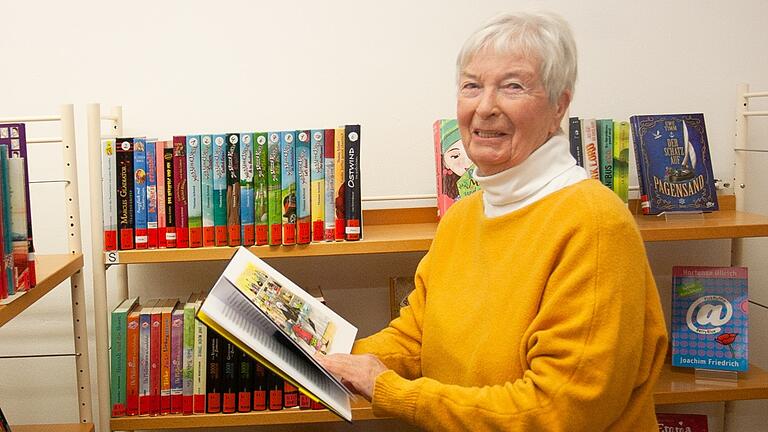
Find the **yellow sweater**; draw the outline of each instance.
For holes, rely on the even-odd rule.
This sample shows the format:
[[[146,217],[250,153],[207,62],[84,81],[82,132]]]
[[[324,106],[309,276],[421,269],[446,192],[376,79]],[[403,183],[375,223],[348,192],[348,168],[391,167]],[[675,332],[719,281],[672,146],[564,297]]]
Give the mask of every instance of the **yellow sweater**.
[[[376,379],[372,408],[377,416],[395,416],[429,431],[657,431],[652,393],[666,354],[667,336],[659,298],[640,235],[630,214],[614,193],[593,180],[586,180],[560,190],[528,206],[496,218],[484,217],[480,192],[457,202],[443,218],[431,247],[417,269],[415,290],[409,297],[410,305],[384,330],[355,344],[353,353],[374,353],[391,369]]]

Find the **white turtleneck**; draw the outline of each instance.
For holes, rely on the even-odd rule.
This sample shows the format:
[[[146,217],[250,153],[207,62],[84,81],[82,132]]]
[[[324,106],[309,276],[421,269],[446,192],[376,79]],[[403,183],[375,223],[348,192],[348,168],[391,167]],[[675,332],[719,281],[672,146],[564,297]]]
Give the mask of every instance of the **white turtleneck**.
[[[518,165],[496,174],[488,176],[482,176],[476,169],[472,175],[482,188],[485,217],[497,217],[511,212],[531,204],[556,191],[588,178],[586,170],[578,165],[571,154],[569,141],[564,134],[559,134],[552,137],[531,154],[528,158]]]

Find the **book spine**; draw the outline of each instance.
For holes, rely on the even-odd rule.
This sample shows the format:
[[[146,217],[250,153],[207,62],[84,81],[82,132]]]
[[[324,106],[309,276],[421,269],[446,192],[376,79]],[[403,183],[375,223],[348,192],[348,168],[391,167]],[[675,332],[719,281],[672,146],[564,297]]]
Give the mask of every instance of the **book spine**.
[[[269,237],[268,233],[269,229],[268,198],[268,154],[267,133],[263,132],[255,133],[254,144],[253,164],[254,168],[254,212],[256,237],[255,242],[256,245],[263,245],[268,244]]]
[[[184,309],[176,307],[173,311],[171,320],[171,358],[170,367],[171,389],[170,393],[171,399],[170,414],[178,414],[183,412],[184,392],[184,366],[183,362],[184,354]]]
[[[6,124],[9,130],[9,143],[8,154],[9,158],[19,158],[23,160],[24,172],[24,177],[29,180],[29,174],[27,150],[26,129],[24,123]],[[26,211],[26,218],[28,245],[30,256],[34,258],[34,248],[31,209],[31,205],[28,205]],[[30,280],[31,286],[35,286],[34,262],[33,258],[30,264]],[[25,183],[25,203],[31,203],[30,198],[29,184]]]
[[[195,332],[195,303],[185,303],[183,310],[183,337],[182,368],[182,395],[183,399],[182,408],[182,414],[189,415],[193,413],[194,381]]]
[[[186,158],[187,180],[188,223],[189,231],[189,246],[194,248],[203,246],[202,196],[201,185],[201,160],[200,135],[186,136]]]
[[[582,152],[581,123],[580,119],[577,117],[569,117],[569,135],[570,151],[578,165],[584,167],[584,160]]]
[[[236,349],[236,356],[238,369],[237,386],[237,412],[250,412],[252,409],[252,380],[253,360],[240,349]]]
[[[268,162],[267,181],[268,189],[267,193],[268,197],[268,232],[270,245],[278,245],[282,244],[282,182],[280,138],[280,132],[270,132],[268,135]]]
[[[295,173],[296,179],[296,211],[297,233],[296,242],[299,244],[308,244],[311,240],[311,138],[310,131],[296,131],[296,139],[295,155],[296,161]]]
[[[151,402],[150,415],[159,415],[161,411],[161,393],[163,341],[161,312],[159,307],[154,307],[151,315],[150,346],[150,398]]]
[[[204,247],[208,247],[215,246],[214,200],[213,187],[213,136],[204,134],[201,138],[201,156],[200,160],[201,166],[201,193],[203,244]]]
[[[438,219],[443,216],[452,202],[453,198],[446,195],[444,188],[444,170],[443,163],[442,140],[442,125],[444,120],[440,119],[433,122],[433,137],[435,158],[436,162],[437,206]]]
[[[13,254],[11,236],[11,215],[9,185],[10,182],[8,168],[8,149],[7,145],[0,145],[0,173],[2,177],[2,211],[3,215],[2,219],[3,241],[2,246],[3,258],[2,258],[5,275],[4,281],[8,295],[14,295],[16,285],[13,268]]]
[[[10,226],[10,237],[12,253],[12,263],[15,281],[15,291],[24,292],[31,288],[29,276],[28,259],[29,252],[28,247],[27,227],[26,223],[27,205],[25,201],[25,193],[27,181],[24,171],[24,159],[19,157],[9,158],[7,163],[9,186],[9,199],[11,215]]]
[[[133,416],[139,414],[139,364],[140,316],[139,312],[135,310],[129,314],[127,320],[126,343],[126,415]]]
[[[268,396],[268,408],[270,411],[283,410],[283,379],[279,376],[271,371],[267,370]]]
[[[103,201],[102,209],[104,229],[104,247],[106,251],[110,251],[117,250],[117,189],[116,166],[116,143],[114,139],[107,139],[102,141],[102,196]]]
[[[335,216],[334,189],[335,173],[334,150],[334,129],[324,129],[324,169],[325,173],[324,180],[324,234],[323,239],[326,241],[335,241]]]
[[[625,121],[614,122],[614,148],[613,152],[614,164],[614,182],[613,189],[624,203],[628,203],[629,175],[629,123]]]
[[[207,413],[216,413],[221,412],[221,381],[222,377],[221,364],[221,347],[220,343],[222,338],[210,331],[207,335],[207,368],[206,385]]]
[[[173,152],[174,190],[174,196],[176,231],[176,245],[179,249],[189,247],[188,205],[187,188],[186,149],[186,136],[173,136]]]
[[[151,331],[152,325],[151,308],[143,308],[139,318],[140,322],[139,359],[139,415],[150,415],[152,410],[151,373]]]
[[[121,417],[126,415],[126,365],[127,319],[128,310],[119,310],[117,309],[111,312],[111,343],[110,347],[111,367],[111,395],[112,417]]]
[[[165,232],[166,248],[177,248],[175,199],[176,177],[174,171],[174,157],[173,159],[174,146],[172,141],[165,141],[163,151],[163,160],[165,179],[165,199],[166,227]]]
[[[600,181],[600,174],[597,141],[596,119],[581,119],[582,145],[585,167],[590,178]]]
[[[135,249],[147,249],[148,245],[147,232],[147,194],[146,185],[147,169],[145,145],[145,140],[142,138],[134,138],[134,146],[133,150],[134,162],[134,194],[135,202],[134,206],[135,216]]]
[[[313,130],[312,133],[310,166],[311,164],[311,199],[312,241],[323,241],[325,232],[324,216],[325,206],[325,170],[324,147],[324,130]]]
[[[613,189],[613,121],[610,119],[602,119],[597,120],[598,144],[600,167],[600,179],[603,184],[610,189]]]
[[[117,166],[117,191],[116,189],[117,200],[118,249],[122,250],[127,250],[134,249],[134,186],[133,181],[134,177],[133,158],[133,138],[119,138],[117,141],[116,162]]]
[[[295,133],[291,131],[280,132],[281,170],[281,193],[282,225],[283,229],[282,238],[282,245],[292,245],[296,243],[296,177],[295,168],[296,164],[295,151]]]
[[[311,398],[302,392],[300,392],[299,395],[299,406],[301,410],[307,410],[311,409]]]
[[[344,128],[335,128],[334,141],[334,162],[335,166],[334,191],[335,215],[335,231],[334,235],[336,241],[344,240],[345,236],[346,219],[345,210],[345,186],[344,184],[346,175],[345,172],[345,163],[346,157]]]
[[[236,396],[237,398],[237,371],[236,346],[226,339],[222,339],[222,413],[232,413],[236,411],[237,405]]]
[[[164,157],[164,152],[165,144],[162,140],[155,143],[156,161],[156,195],[157,217],[157,248],[167,248],[166,235],[166,206],[165,201],[166,197],[165,188],[166,183]]]
[[[195,339],[193,373],[193,412],[196,414],[206,412],[206,387],[207,369],[206,371],[208,337],[207,336],[207,327],[196,319],[194,323],[195,331]],[[195,313],[198,311],[199,305],[195,305]]]
[[[227,246],[228,242],[227,235],[227,159],[226,155],[227,151],[226,140],[226,135],[215,135],[213,138],[214,143],[213,148],[213,194],[214,216],[215,242],[215,246]]]
[[[254,191],[253,141],[254,133],[240,133],[240,151],[239,170],[240,192],[240,216],[241,224],[240,233],[241,241],[243,246],[251,246],[255,244],[255,228],[254,219],[255,215],[254,206],[255,202]]]
[[[172,311],[164,305],[161,313],[161,331],[160,335],[161,341],[161,354],[159,367],[161,380],[160,395],[160,414],[169,414],[171,411],[171,390],[172,386],[171,381],[172,345]]]
[[[240,174],[239,163],[239,135],[236,133],[231,133],[226,136],[227,145],[226,152],[227,175],[226,173],[227,189],[227,196],[226,200],[227,206],[227,222],[228,246],[239,246],[241,243],[240,230],[240,183],[239,178]]]
[[[263,411],[267,409],[267,369],[261,364],[257,362],[254,362],[253,367],[252,401],[252,411]]]
[[[152,140],[147,140],[145,145],[146,153],[146,163],[147,169],[146,180],[146,198],[147,220],[147,247],[155,250],[158,246],[158,218],[157,171],[156,141]]]
[[[360,240],[362,236],[361,186],[360,171],[360,125],[349,125],[345,127],[346,172],[345,183],[345,212],[346,216],[345,239],[349,241]]]
[[[297,407],[299,403],[299,393],[298,388],[283,379],[283,408],[290,408]]]

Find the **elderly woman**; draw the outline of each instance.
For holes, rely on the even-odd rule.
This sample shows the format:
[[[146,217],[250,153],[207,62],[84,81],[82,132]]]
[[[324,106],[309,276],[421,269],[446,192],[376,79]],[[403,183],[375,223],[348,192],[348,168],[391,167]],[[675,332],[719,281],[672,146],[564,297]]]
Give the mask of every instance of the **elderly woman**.
[[[458,57],[458,120],[466,152],[477,167],[475,175],[483,190],[455,203],[442,219],[430,249],[419,265],[408,307],[385,330],[355,343],[353,354],[324,357],[321,361],[356,391],[371,400],[375,415],[397,417],[427,430],[584,431],[658,431],[654,413],[653,392],[665,355],[667,339],[659,298],[638,230],[629,212],[615,194],[587,176],[569,154],[569,143],[559,126],[571,100],[577,71],[575,42],[566,22],[553,15],[516,14],[498,17],[468,38]]]

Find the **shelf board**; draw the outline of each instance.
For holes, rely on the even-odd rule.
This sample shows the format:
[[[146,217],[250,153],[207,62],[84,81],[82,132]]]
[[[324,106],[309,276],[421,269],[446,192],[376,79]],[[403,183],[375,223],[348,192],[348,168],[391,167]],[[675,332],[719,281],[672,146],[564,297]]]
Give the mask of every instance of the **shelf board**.
[[[768,236],[768,217],[760,215],[730,210],[721,210],[721,211],[704,214],[703,220],[667,222],[663,217],[635,215],[635,219],[637,223],[644,241],[667,241],[713,239],[739,238]]]
[[[673,367],[669,364],[665,364],[655,390],[654,395],[656,405],[682,404],[691,403],[737,400],[768,399],[768,373],[752,364],[748,372],[739,374],[738,384],[732,387],[724,386],[695,384],[694,369]],[[165,416],[143,417],[131,416],[111,419],[111,429],[116,430],[161,429],[215,427],[246,426],[280,424],[304,424],[342,421],[339,417],[325,410],[307,411],[288,409],[290,410],[224,414],[212,414],[185,416],[175,415]],[[353,421],[358,421],[375,419],[370,406],[364,402],[353,406]]]
[[[11,425],[11,430],[14,432],[94,432],[94,423],[74,423],[72,424],[45,424],[23,425]]]
[[[739,373],[738,383],[734,386],[696,384],[694,376],[694,369],[673,367],[669,363],[665,365],[655,391],[655,403],[659,405],[712,402],[737,400],[768,399],[768,372],[752,364],[747,372]]]
[[[61,254],[59,255],[36,255],[36,269],[37,283],[34,288],[20,295],[11,302],[4,305],[0,305],[0,327],[22,312],[66,279],[74,274],[83,267],[83,254]]]

